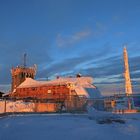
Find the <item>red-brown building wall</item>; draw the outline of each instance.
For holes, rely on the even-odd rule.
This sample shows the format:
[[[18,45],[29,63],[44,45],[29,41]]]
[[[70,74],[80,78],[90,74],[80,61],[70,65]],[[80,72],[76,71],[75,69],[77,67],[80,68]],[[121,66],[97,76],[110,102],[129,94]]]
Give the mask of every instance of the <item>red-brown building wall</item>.
[[[11,97],[22,98],[28,98],[28,97],[40,99],[64,99],[64,100],[68,98],[69,92],[69,87],[68,89],[66,85],[52,85],[54,86],[50,85],[52,86],[45,86],[35,87],[21,88],[17,88],[15,93],[13,93],[12,92]]]

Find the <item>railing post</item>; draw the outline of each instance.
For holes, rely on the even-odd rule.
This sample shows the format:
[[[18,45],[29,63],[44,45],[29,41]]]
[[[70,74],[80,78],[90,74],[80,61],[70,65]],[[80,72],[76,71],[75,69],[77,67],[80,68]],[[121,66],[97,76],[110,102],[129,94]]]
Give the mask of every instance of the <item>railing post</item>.
[[[4,100],[4,113],[6,113],[6,97]]]

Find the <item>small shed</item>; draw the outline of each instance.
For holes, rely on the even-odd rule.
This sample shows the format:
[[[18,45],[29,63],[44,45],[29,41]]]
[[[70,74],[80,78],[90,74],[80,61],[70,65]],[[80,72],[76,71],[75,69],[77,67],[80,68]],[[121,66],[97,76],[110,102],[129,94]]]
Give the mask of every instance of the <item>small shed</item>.
[[[0,97],[2,97],[4,93],[5,92],[1,92],[0,90]]]

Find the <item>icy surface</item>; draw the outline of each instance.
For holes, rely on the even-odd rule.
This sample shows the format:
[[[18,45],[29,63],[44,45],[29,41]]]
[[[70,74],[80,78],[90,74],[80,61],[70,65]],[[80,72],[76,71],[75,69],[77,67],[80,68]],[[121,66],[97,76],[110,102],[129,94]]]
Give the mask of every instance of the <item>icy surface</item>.
[[[41,140],[45,139],[52,140],[139,140],[140,138],[140,114],[133,114],[125,116],[123,117],[127,120],[125,124],[114,123],[110,124],[100,124],[96,123],[96,121],[88,119],[88,115],[83,115],[61,114],[56,114],[48,115],[44,114],[44,115],[39,114],[37,115],[24,115],[12,116],[1,118],[0,119],[0,140]]]

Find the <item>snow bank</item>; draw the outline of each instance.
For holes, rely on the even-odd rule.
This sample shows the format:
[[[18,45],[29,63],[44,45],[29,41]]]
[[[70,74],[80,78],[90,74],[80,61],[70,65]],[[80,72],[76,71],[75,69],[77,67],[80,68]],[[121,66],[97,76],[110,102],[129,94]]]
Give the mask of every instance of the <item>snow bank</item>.
[[[6,105],[5,106],[5,101],[0,101],[0,113],[10,112],[14,112],[12,113],[17,112],[56,112],[58,106],[56,105],[58,104],[52,103],[39,103],[25,102],[21,100],[19,101],[12,101],[8,100],[10,101],[6,101]]]
[[[6,106],[5,105],[5,101],[0,101],[0,113],[4,113],[5,111],[8,112],[33,112],[35,107],[34,103],[29,102],[17,101],[16,102],[12,101],[6,101]],[[4,108],[6,107],[6,109]]]
[[[124,118],[121,116],[120,115],[105,111],[99,111],[95,109],[95,108],[91,106],[87,106],[88,115],[90,119],[94,119],[95,120],[99,123],[110,123],[114,122],[125,123]]]

